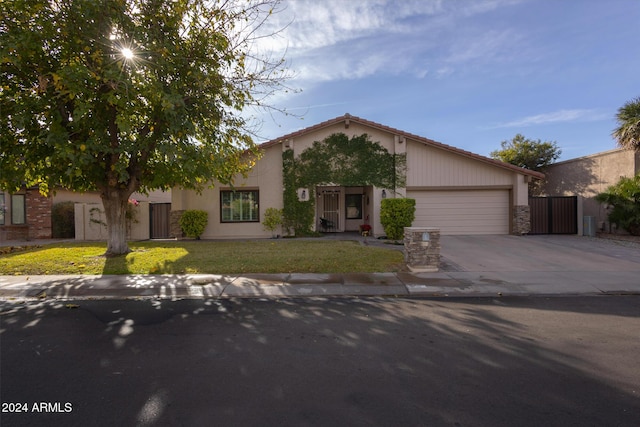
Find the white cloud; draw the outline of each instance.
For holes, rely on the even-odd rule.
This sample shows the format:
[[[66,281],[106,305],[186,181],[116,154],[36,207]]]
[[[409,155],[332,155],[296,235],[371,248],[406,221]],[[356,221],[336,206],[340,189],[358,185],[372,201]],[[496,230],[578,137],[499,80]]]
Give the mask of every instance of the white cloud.
[[[471,4],[463,5],[442,0],[322,0],[291,0],[282,2],[283,10],[270,17],[267,30],[284,29],[276,36],[260,40],[259,48],[285,55],[298,81],[308,85],[315,81],[325,81],[360,78],[379,73],[398,74],[406,73],[423,79],[429,70],[445,69],[455,71],[453,66],[461,66],[470,61],[485,61],[496,56],[494,52],[500,51],[504,44],[512,45],[516,39],[513,33],[501,31],[491,31],[478,27],[461,31],[460,21],[514,3],[514,0],[493,0],[475,1]],[[443,76],[439,72],[433,76]]]
[[[521,118],[489,127],[488,129],[519,127],[524,127],[554,123],[581,121],[595,121],[607,119],[608,115],[597,110],[593,109],[572,109],[568,110],[560,110],[553,112],[534,115]]]

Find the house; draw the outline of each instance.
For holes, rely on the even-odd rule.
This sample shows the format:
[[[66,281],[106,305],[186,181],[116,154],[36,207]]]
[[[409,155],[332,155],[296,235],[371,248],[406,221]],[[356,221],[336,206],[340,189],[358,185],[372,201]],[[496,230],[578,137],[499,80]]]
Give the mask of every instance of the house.
[[[616,231],[608,221],[607,207],[594,199],[595,195],[605,191],[610,186],[615,184],[623,177],[633,177],[640,172],[640,153],[620,148],[568,160],[552,164],[545,171],[546,178],[542,188],[543,196],[578,196],[581,209],[581,215],[595,218],[595,225],[598,230],[607,232]]]
[[[51,220],[52,198],[42,196],[37,187],[31,187],[15,193],[9,193],[0,191],[0,241],[14,241],[51,238]]]
[[[199,194],[194,191],[177,188],[172,189],[172,234],[180,237],[179,216],[186,210],[198,209],[208,212],[208,224],[201,238],[246,238],[271,237],[271,232],[264,229],[261,220],[267,208],[285,208],[290,190],[295,192],[298,203],[308,202],[312,210],[312,227],[318,231],[342,232],[357,231],[362,224],[370,224],[373,236],[385,235],[380,220],[381,200],[386,197],[408,197],[416,200],[416,214],[413,226],[439,227],[443,235],[464,234],[526,234],[529,228],[528,184],[531,180],[544,178],[544,174],[524,169],[354,116],[347,114],[266,142],[260,146],[263,154],[247,178],[238,177],[233,188],[218,183]],[[291,189],[285,171],[287,158],[299,159],[314,148],[314,142],[324,141],[332,135],[344,135],[349,139],[364,135],[396,158],[402,158],[404,163],[403,177],[398,177],[399,186],[377,186],[367,182],[355,182],[353,177],[343,182],[315,182]]]
[[[73,236],[54,236],[55,220],[52,214],[55,205],[67,202],[73,203],[76,207],[68,212],[70,224],[77,240],[106,240],[106,229],[104,223],[102,202],[97,192],[78,193],[64,189],[57,189],[55,193],[46,197],[40,194],[38,187],[30,187],[14,193],[0,192],[0,241],[22,241],[40,239],[48,239],[54,237],[75,237]],[[154,206],[165,205],[167,212],[171,197],[170,192],[154,191],[147,195],[136,193],[131,197],[136,201],[136,215],[130,234],[130,238],[138,240],[148,239],[153,231],[153,223],[152,218]],[[168,212],[167,215],[167,235],[162,237],[168,237]]]

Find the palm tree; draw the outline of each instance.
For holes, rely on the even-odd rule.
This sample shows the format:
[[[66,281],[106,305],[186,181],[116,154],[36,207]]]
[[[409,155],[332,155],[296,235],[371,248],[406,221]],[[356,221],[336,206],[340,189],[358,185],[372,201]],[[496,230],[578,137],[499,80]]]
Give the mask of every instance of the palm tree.
[[[612,135],[621,147],[634,150],[640,153],[640,97],[628,102],[618,110],[616,117],[619,127],[615,129]]]

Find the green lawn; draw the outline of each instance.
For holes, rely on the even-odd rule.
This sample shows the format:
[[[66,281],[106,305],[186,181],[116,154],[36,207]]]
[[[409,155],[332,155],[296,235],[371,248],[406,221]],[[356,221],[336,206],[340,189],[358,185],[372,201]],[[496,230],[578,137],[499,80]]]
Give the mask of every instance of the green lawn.
[[[102,256],[106,249],[105,243],[70,243],[46,245],[24,251],[0,255],[0,275],[81,274],[169,274],[192,273],[228,274],[249,273],[330,273],[365,272],[382,272],[397,271],[402,267],[403,255],[401,251],[377,247],[364,246],[354,241],[327,241],[292,239],[217,242],[207,241],[141,242],[130,243],[131,252],[125,256],[106,258]]]

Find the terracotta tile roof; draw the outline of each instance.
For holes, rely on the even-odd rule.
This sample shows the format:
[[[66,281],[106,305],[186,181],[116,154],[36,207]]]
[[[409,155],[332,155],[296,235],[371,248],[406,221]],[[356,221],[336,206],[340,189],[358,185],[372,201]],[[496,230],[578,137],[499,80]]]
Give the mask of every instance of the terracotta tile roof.
[[[420,136],[351,115],[347,114],[317,124],[282,136],[267,142],[260,144],[260,148],[267,148],[280,143],[288,139],[293,139],[308,133],[343,122],[347,121],[360,124],[408,138],[414,141],[472,159],[480,161],[494,166],[513,171],[539,179],[544,179],[544,174],[480,155],[448,145]]]

